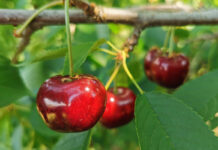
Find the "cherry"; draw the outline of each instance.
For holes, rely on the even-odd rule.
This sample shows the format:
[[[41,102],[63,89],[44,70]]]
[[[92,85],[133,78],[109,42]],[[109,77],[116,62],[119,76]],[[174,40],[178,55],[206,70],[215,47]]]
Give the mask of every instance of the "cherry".
[[[176,88],[181,85],[184,81],[187,75],[189,68],[189,59],[185,56],[181,54],[177,54],[175,53],[170,56],[166,55],[157,57],[153,62],[151,66],[152,75],[154,80],[159,84],[165,87],[170,88]]]
[[[108,128],[115,128],[123,125],[126,124],[131,121],[134,117],[134,108],[136,96],[135,95],[130,89],[122,87],[117,87],[117,91],[114,91],[114,88],[110,88],[107,92],[107,103],[105,111],[100,121],[102,125]]]
[[[159,48],[157,47],[152,47],[149,51],[144,60],[144,69],[146,74],[148,78],[152,81],[154,80],[152,75],[151,66],[151,65],[154,60],[155,59],[162,54],[161,53],[161,52]]]
[[[169,54],[168,52],[163,52],[158,48],[155,47],[150,50],[149,51],[144,60],[144,66],[145,72],[148,78],[153,81],[157,83],[162,86],[169,88],[176,88],[181,85],[184,81],[187,75],[189,68],[189,60],[186,56],[182,55],[184,54],[174,53],[170,55]]]
[[[44,121],[51,129],[62,132],[77,132],[87,130],[94,126],[99,119],[102,115],[105,109],[106,103],[106,91],[104,87],[100,81],[96,78],[92,76],[84,75],[77,75],[73,77],[65,76],[58,75],[48,79],[41,86],[37,95],[37,108],[40,114]]]

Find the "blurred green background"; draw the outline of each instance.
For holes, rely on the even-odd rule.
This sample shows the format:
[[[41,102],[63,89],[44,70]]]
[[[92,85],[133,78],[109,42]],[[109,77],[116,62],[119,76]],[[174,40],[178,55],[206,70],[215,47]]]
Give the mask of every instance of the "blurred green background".
[[[63,134],[52,131],[42,121],[36,110],[36,94],[41,84],[48,78],[54,75],[62,74],[64,66],[64,57],[39,61],[38,58],[44,53],[51,52],[56,50],[61,47],[66,47],[67,43],[65,30],[65,26],[53,26],[45,27],[32,35],[31,42],[19,58],[19,62],[23,62],[18,66],[11,66],[9,62],[16,50],[16,47],[20,39],[16,39],[13,35],[15,27],[10,25],[0,25],[0,68],[5,70],[0,70],[0,88],[2,83],[13,84],[13,90],[0,91],[2,98],[0,101],[0,136],[0,150],[44,150],[57,149],[58,145],[65,140],[73,141],[67,138],[72,134]],[[174,40],[175,44],[175,51],[182,52],[190,58],[191,64],[189,79],[193,79],[211,70],[218,68],[218,53],[217,49],[218,43],[216,39],[203,41],[194,41],[197,37],[218,32],[218,26],[186,26],[176,28]],[[130,70],[143,89],[147,91],[160,90],[164,91],[164,89],[149,81],[147,79],[144,73],[143,64],[143,60],[146,53],[150,47],[155,46],[162,47],[167,31],[168,27],[156,27],[146,29],[141,36],[138,44],[128,60],[128,65]],[[91,150],[139,150],[136,132],[133,121],[127,125],[117,129],[109,130],[104,128],[98,123],[92,130]],[[74,47],[74,51],[87,48],[85,44],[94,42],[102,38],[109,40],[118,47],[122,47],[123,42],[131,35],[133,28],[129,26],[116,24],[100,25],[71,25],[76,30],[73,34],[73,42],[78,44]],[[94,52],[89,54],[86,60],[78,71],[79,73],[92,74],[96,76],[105,84],[113,71],[114,63],[112,57],[100,52]],[[31,10],[39,7],[53,0],[0,0],[0,9],[26,9]],[[109,7],[123,7],[121,8],[151,4],[161,4],[166,2],[163,0],[93,0],[92,2]],[[213,8],[218,6],[218,0],[198,0],[194,1],[190,0],[176,0],[172,2],[181,2],[192,6],[197,9],[200,8]],[[136,90],[129,80],[122,69],[117,78],[118,85],[129,86],[137,93]],[[37,60],[33,63],[29,63],[30,60]],[[108,48],[107,44],[102,46]],[[13,101],[9,106],[8,104]]]

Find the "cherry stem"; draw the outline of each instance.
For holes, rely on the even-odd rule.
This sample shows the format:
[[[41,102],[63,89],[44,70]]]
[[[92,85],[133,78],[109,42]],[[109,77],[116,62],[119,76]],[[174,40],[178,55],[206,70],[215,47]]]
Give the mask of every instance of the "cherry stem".
[[[144,92],[135,80],[131,73],[130,72],[128,68],[126,63],[126,59],[127,55],[126,52],[122,51],[123,55],[122,54],[123,58],[123,62],[122,62],[124,70],[132,82],[136,87],[140,93],[141,94],[145,93]]]
[[[98,48],[98,50],[106,53],[110,55],[117,56],[117,53],[115,52],[113,52],[109,50],[101,48]]]
[[[25,22],[21,27],[21,28],[16,31],[16,35],[21,36],[23,32],[30,23],[43,11],[48,8],[58,5],[62,5],[63,3],[63,1],[54,1],[56,2],[52,2],[45,5],[44,6],[37,10],[36,11],[30,18],[27,18],[29,19],[25,21]]]
[[[115,76],[114,81],[114,85],[113,92],[116,93],[117,93],[117,81]],[[115,69],[118,65],[118,61],[116,61],[115,64]]]
[[[172,30],[168,29],[165,39],[164,44],[162,50],[165,51],[167,50],[167,48],[170,36],[171,32],[171,31]]]
[[[110,86],[112,82],[116,76],[119,71],[121,64],[118,64],[115,68],[113,73],[112,74],[110,78],[106,84],[105,88],[107,91]]]
[[[110,41],[105,42],[115,51],[117,52],[121,52],[121,49],[120,51],[117,47],[116,49],[116,45],[115,47]]]
[[[169,54],[171,55],[173,51],[174,47],[174,40],[173,42],[174,38],[173,40],[175,32],[174,29],[174,27],[172,27],[171,30],[170,42],[169,49]]]
[[[71,40],[72,42],[71,37],[70,26],[69,11],[69,1],[71,0],[65,0],[65,22],[66,26],[67,40],[68,48],[69,64],[69,70],[70,72],[69,74],[72,78],[73,74],[73,63],[72,48],[72,44]]]

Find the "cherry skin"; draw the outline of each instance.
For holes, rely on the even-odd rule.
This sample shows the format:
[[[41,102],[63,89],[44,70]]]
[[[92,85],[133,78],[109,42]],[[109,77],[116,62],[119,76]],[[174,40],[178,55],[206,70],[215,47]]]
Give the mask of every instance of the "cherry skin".
[[[165,55],[157,57],[153,62],[151,66],[152,75],[155,82],[156,82],[162,86],[169,88],[176,88],[181,85],[184,81],[187,75],[189,68],[189,59],[185,56],[181,54],[177,54],[175,53],[170,56]]]
[[[145,55],[144,64],[144,68],[146,75],[148,78],[149,79],[152,81],[154,80],[152,75],[151,66],[153,62],[157,57],[161,55],[161,52],[159,48],[157,47],[152,47],[148,52],[146,56]]]
[[[134,117],[134,108],[136,96],[135,95],[130,89],[122,87],[117,87],[117,90],[115,94],[114,89],[115,88],[110,88],[107,92],[107,102],[105,111],[101,119],[100,120],[101,124],[107,128],[114,128],[119,127],[126,124],[131,121]]]
[[[100,81],[96,78],[92,76],[82,75],[77,75],[73,77],[65,76],[58,75],[48,79],[41,86],[37,95],[37,107],[38,111],[46,124],[52,129],[56,131],[63,132],[78,132],[90,129],[92,127],[93,127],[100,118],[105,110],[106,102],[106,91],[104,87]]]

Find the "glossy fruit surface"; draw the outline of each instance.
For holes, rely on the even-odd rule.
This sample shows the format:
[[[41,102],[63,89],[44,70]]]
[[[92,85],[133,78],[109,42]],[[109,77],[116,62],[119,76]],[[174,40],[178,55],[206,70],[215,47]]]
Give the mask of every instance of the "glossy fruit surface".
[[[174,54],[171,56],[160,56],[154,60],[151,66],[152,75],[155,82],[156,82],[162,86],[169,88],[176,88],[181,85],[184,81],[187,75],[189,68],[189,59],[183,55],[181,54]]]
[[[175,53],[171,54],[170,56],[168,52],[162,52],[159,48],[155,47],[154,47],[149,50],[149,51],[145,57],[144,62],[144,66],[145,72],[147,76],[150,80],[155,82],[164,87],[171,88],[176,88],[181,85],[184,81],[188,73],[189,69],[189,59],[185,56],[183,54]]]
[[[151,66],[153,62],[157,57],[161,55],[161,52],[159,48],[158,47],[154,47],[150,49],[145,57],[144,62],[144,68],[146,75],[149,79],[153,81],[153,78],[151,70]]]
[[[108,128],[114,128],[119,127],[131,121],[134,117],[134,108],[136,96],[135,95],[130,89],[122,87],[118,87],[116,93],[115,93],[113,88],[110,88],[107,92],[107,103],[105,111],[100,121],[102,124],[104,126]]]
[[[40,114],[44,121],[51,129],[62,132],[76,132],[83,131],[89,129],[95,125],[102,115],[105,109],[106,101],[106,91],[104,87],[100,81],[96,78],[92,76],[81,75],[77,75],[73,77],[66,76],[62,76],[58,75],[47,80],[42,84],[37,95],[37,108]]]

